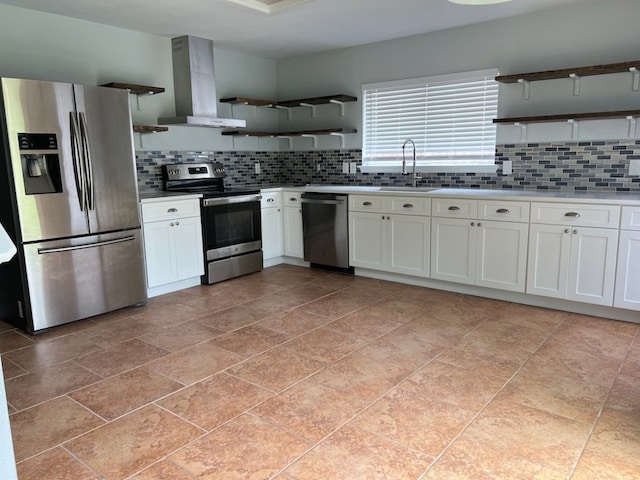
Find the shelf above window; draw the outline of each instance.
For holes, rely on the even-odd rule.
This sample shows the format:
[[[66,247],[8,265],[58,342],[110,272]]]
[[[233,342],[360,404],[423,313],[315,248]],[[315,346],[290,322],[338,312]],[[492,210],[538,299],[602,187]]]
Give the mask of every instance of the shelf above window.
[[[134,84],[124,83],[113,82],[101,85],[101,86],[106,87],[129,90],[130,93],[134,95],[152,95],[162,93],[165,91],[165,88]]]
[[[493,123],[500,124],[505,124],[557,122],[576,120],[590,120],[640,117],[640,110],[628,110],[624,111],[595,112],[585,113],[563,114],[554,115],[534,116],[513,117],[505,118],[497,118],[493,120]]]
[[[339,94],[341,95],[335,95],[318,97],[314,97],[294,100],[280,101],[269,100],[244,97],[232,97],[220,99],[221,104],[222,103],[240,104],[258,106],[263,106],[273,108],[290,108],[302,106],[314,106],[334,103],[339,104],[357,101],[357,97]]]
[[[500,76],[495,77],[495,80],[502,83],[516,83],[524,81],[537,81],[563,78],[587,76],[616,73],[628,72],[632,72],[640,70],[640,61],[633,61],[631,62],[625,62],[592,66],[578,67],[556,70],[543,71],[517,74]]]
[[[316,136],[331,135],[348,134],[357,133],[356,129],[333,128],[335,129],[309,130],[300,131],[280,132],[248,131],[240,130],[231,130],[223,131],[221,135],[234,136],[243,136],[266,137],[283,137],[306,136]]]

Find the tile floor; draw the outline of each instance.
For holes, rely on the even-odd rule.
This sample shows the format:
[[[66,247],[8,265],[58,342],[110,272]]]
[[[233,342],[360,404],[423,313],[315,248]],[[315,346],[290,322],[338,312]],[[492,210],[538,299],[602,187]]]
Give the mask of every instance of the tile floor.
[[[275,479],[279,480],[336,479],[640,479],[640,338],[637,325],[290,266],[281,266],[213,286],[196,288],[151,299],[146,307],[128,309],[55,329],[31,338],[2,323],[0,343],[19,479]]]

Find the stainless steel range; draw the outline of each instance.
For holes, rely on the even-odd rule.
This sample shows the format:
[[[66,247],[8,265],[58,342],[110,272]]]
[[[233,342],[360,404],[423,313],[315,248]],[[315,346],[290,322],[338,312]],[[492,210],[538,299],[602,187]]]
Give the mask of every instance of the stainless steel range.
[[[224,184],[225,172],[222,163],[191,163],[189,164],[171,164],[162,166],[166,191],[198,193],[202,194],[201,211],[205,266],[205,273],[202,277],[202,284],[212,284],[231,278],[262,270],[262,254],[260,201],[261,197],[258,189],[254,190],[227,188]]]

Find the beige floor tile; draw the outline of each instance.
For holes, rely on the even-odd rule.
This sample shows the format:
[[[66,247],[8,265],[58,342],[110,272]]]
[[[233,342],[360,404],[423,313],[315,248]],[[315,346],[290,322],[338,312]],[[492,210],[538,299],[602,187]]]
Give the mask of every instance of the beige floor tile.
[[[29,372],[14,363],[7,358],[6,355],[2,355],[1,359],[2,363],[2,368],[5,381],[6,380],[23,375]]]
[[[465,431],[461,437],[470,442],[483,445],[509,458],[517,458],[534,465],[545,465],[550,469],[561,473],[567,478],[578,459],[591,426],[532,408],[504,401],[494,400]]]
[[[483,375],[475,371],[436,361],[424,367],[400,384],[400,388],[420,395],[432,401],[445,402],[470,411],[478,411],[492,399],[505,384],[505,379]]]
[[[35,372],[8,380],[5,384],[8,402],[18,410],[26,408],[86,386],[103,379],[75,362],[69,361],[40,369]]]
[[[494,314],[491,318],[495,320],[507,322],[512,324],[535,329],[550,333],[563,321],[570,315],[567,312],[532,306],[516,304],[508,304]]]
[[[133,317],[136,321],[147,322],[154,325],[165,328],[170,327],[194,320],[206,314],[208,311],[178,303],[177,304],[165,305],[158,307],[148,307],[142,312]]]
[[[471,331],[474,327],[462,319],[455,317],[446,320],[445,321],[428,313],[419,316],[394,330],[393,334],[400,334],[413,337],[421,341],[448,347],[453,345],[457,342],[465,335]]]
[[[209,327],[226,332],[230,332],[262,320],[269,315],[258,311],[245,304],[241,304],[212,313],[199,318],[198,322]]]
[[[582,456],[573,476],[571,480],[637,480],[640,476],[640,465],[636,463],[635,464],[612,456],[594,454],[588,450]]]
[[[13,330],[9,330],[2,333],[0,333],[0,355],[8,352],[32,345],[34,345],[34,341],[24,335]]]
[[[345,289],[313,301],[301,307],[301,310],[310,313],[332,318],[337,318],[352,312],[368,304],[374,298],[366,298],[356,296],[360,292],[348,291]]]
[[[217,329],[205,326],[195,321],[193,321],[166,328],[159,332],[152,334],[141,336],[140,340],[168,351],[177,351],[211,339],[226,333]]]
[[[461,342],[460,345],[464,347],[466,341],[472,343],[477,341],[485,343],[489,345],[495,345],[497,349],[501,349],[505,348],[522,350],[531,353],[541,346],[544,341],[550,336],[548,331],[517,325],[504,321],[491,318],[480,324],[475,328],[469,332]]]
[[[371,401],[382,395],[402,381],[406,376],[406,372],[392,365],[355,353],[337,362],[309,378],[313,381],[342,391],[347,393],[356,395],[366,400]]]
[[[147,322],[141,321],[129,316],[128,317],[97,321],[94,326],[75,333],[96,344],[106,347],[118,345],[130,339],[143,336],[162,332],[162,328]]]
[[[371,433],[347,426],[343,428],[321,443],[290,467],[285,472],[295,479],[300,480],[325,480],[384,479],[417,479],[429,466],[433,459],[426,455],[405,448],[388,440]]]
[[[640,466],[640,421],[640,410],[622,410],[611,408],[606,408],[599,419],[587,446],[587,450],[597,456],[619,460]]]
[[[287,348],[294,353],[322,362],[331,363],[366,345],[366,341],[354,337],[350,337],[334,331],[326,327],[321,327],[296,338],[286,344]]]
[[[153,465],[130,479],[133,480],[194,480],[194,477],[186,471],[169,461],[164,460]]]
[[[395,367],[404,372],[407,376],[434,359],[444,351],[444,347],[421,340],[414,336],[397,333],[399,328],[367,345],[358,351],[358,354]]]
[[[395,442],[434,457],[438,456],[447,445],[452,442],[470,420],[474,417],[475,413],[450,404],[431,400],[417,394],[401,389],[394,389],[361,414],[350,424],[364,430],[381,435]]]
[[[204,379],[242,361],[244,357],[232,352],[217,347],[209,341],[207,341],[171,354],[151,364],[149,368],[153,371],[166,376],[185,385],[189,385]]]
[[[102,425],[105,422],[86,409],[66,397],[59,397],[23,411],[11,415],[10,420],[15,456],[18,462],[47,450],[57,445]]]
[[[133,339],[84,356],[76,360],[79,364],[103,377],[109,377],[143,365],[168,355],[167,351],[137,339]]]
[[[502,308],[507,304],[494,300],[484,299],[484,298],[459,295],[454,296],[456,297],[431,305],[429,313],[443,320],[451,320],[458,319],[458,321],[463,321],[470,325],[478,323],[496,314]]]
[[[568,478],[566,472],[558,471],[544,464],[532,461],[508,449],[495,450],[482,443],[466,438],[461,438],[454,443],[437,462],[433,465],[425,476],[423,480],[564,480]]]
[[[100,477],[94,472],[74,458],[67,452],[61,448],[56,448],[18,464],[17,469],[18,476],[20,480],[42,480],[46,479],[67,480],[100,480]]]
[[[13,325],[4,321],[0,320],[0,333],[6,332],[7,331],[14,330],[16,327]]]
[[[637,377],[640,381],[640,343],[637,342],[640,337],[636,337],[636,340],[629,351],[621,369],[620,374],[631,377]]]
[[[273,393],[227,374],[222,373],[197,383],[158,402],[159,405],[206,430],[212,430],[247,410],[270,398]]]
[[[283,469],[307,450],[311,444],[269,423],[249,415],[242,415],[169,457],[170,460],[201,479],[268,479]]]
[[[155,406],[147,406],[71,441],[64,445],[74,455],[107,479],[124,479],[149,466],[203,434],[202,430]]]
[[[457,294],[423,287],[404,285],[397,293],[398,298],[420,306],[429,309],[433,306],[438,304],[452,302],[457,296]]]
[[[285,346],[281,346],[254,357],[236,366],[230,368],[227,372],[273,391],[277,393],[326,367],[325,363],[292,352]]]
[[[252,413],[266,420],[277,424],[313,442],[317,442],[338,428],[366,406],[367,402],[358,396],[350,393],[346,393],[314,382],[304,381],[265,402],[253,409]]]
[[[251,325],[225,335],[220,336],[211,341],[211,344],[236,353],[246,358],[263,352],[283,343],[291,337],[289,335],[256,325]]]
[[[71,393],[68,395],[73,399],[105,419],[112,420],[171,393],[184,386],[165,377],[149,371],[145,366],[107,379]]]
[[[257,324],[263,327],[282,332],[291,335],[299,335],[331,322],[330,318],[302,311],[299,307],[287,311],[278,313],[268,317]]]
[[[607,402],[607,406],[621,410],[633,411],[634,410],[640,413],[640,372],[637,372],[637,376],[628,376],[621,374],[617,377]]]
[[[39,342],[34,345],[15,351],[5,354],[6,357],[26,370],[31,371],[41,367],[50,365],[72,359],[99,350],[99,346],[79,336],[72,334],[55,338],[45,342]]]

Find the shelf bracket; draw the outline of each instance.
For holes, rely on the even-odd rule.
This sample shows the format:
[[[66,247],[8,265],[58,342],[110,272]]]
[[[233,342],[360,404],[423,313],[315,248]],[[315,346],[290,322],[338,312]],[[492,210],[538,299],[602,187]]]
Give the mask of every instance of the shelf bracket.
[[[292,147],[292,137],[290,136],[278,136],[278,138],[280,138],[287,139],[289,144],[289,149],[293,148]]]
[[[579,128],[579,122],[573,119],[570,119],[566,121],[570,124],[571,124],[572,130],[572,140],[578,140]]]
[[[632,88],[633,91],[639,91],[640,89],[640,72],[637,67],[630,67],[629,70],[632,74],[633,75]]]
[[[329,102],[330,103],[338,105],[340,109],[340,116],[344,116],[345,114],[345,102],[333,99],[330,99]]]
[[[578,96],[580,95],[581,85],[581,77],[575,73],[572,73],[568,75],[568,76],[574,80],[573,96]]]
[[[331,132],[330,135],[332,136],[336,136],[340,137],[341,141],[340,148],[344,148],[345,146],[345,134],[337,132]]]
[[[525,142],[527,137],[527,124],[521,123],[517,122],[519,123],[514,123],[514,126],[519,127],[520,127],[521,132],[520,133],[520,140],[521,142]]]
[[[275,105],[275,107],[276,109],[285,110],[287,111],[287,118],[290,122],[291,118],[291,110],[293,110],[289,107],[284,106],[280,105]]]
[[[317,135],[307,134],[302,134],[301,136],[303,137],[312,138],[313,142],[313,148],[316,149],[317,147],[317,140],[318,136]]]
[[[636,133],[636,129],[637,121],[636,117],[630,116],[626,117],[629,122],[629,129],[628,134],[629,138],[634,138]]]
[[[315,119],[316,117],[316,106],[312,104],[308,103],[304,103],[302,102],[298,105],[305,107],[307,107],[311,109],[311,118]]]
[[[523,99],[525,100],[529,100],[530,96],[530,81],[522,78],[517,80],[517,82],[523,85]]]

